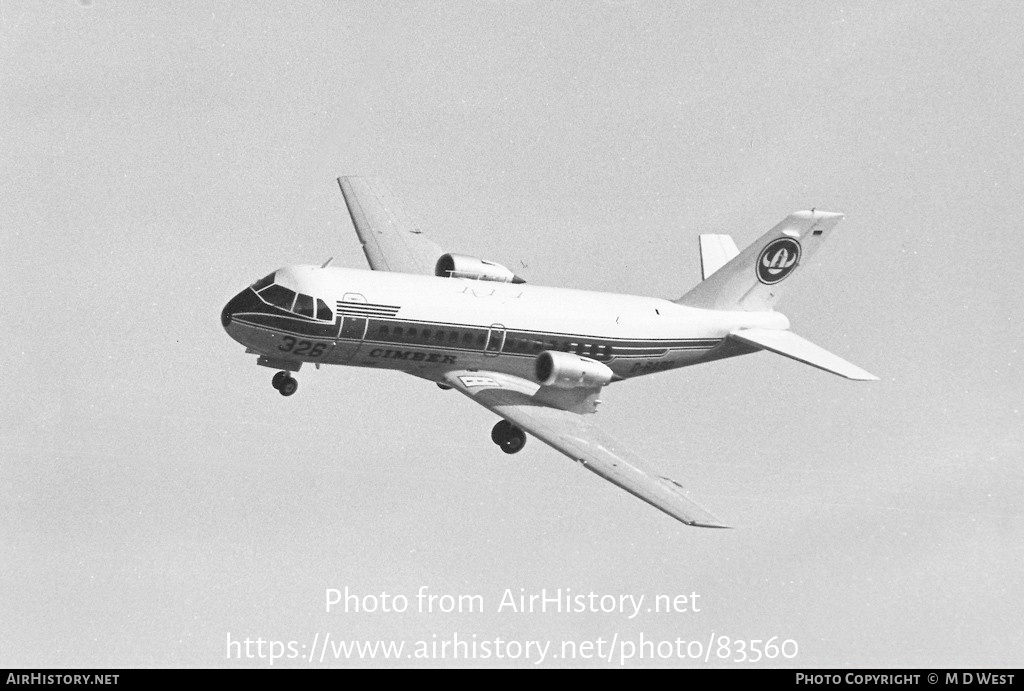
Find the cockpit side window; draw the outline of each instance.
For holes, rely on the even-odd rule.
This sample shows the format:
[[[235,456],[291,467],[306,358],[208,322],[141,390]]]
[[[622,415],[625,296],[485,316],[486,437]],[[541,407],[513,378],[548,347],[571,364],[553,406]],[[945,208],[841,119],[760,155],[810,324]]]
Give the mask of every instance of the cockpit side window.
[[[298,294],[293,311],[297,314],[311,318],[314,317],[314,299],[310,296],[303,294]]]
[[[251,287],[254,291],[258,292],[264,288],[265,288],[273,283],[276,273],[276,271],[258,280],[251,285]]]
[[[267,302],[273,305],[290,311],[297,294],[293,291],[280,285],[274,284],[262,289],[259,293],[260,297]]]
[[[320,299],[316,299],[316,318],[319,320],[323,320],[328,321],[332,320],[332,314],[330,309],[324,301]]]

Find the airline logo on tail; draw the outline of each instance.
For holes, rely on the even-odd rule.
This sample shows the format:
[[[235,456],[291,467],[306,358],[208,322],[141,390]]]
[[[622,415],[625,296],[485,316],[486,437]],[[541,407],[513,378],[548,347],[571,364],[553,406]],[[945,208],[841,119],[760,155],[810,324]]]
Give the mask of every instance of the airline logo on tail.
[[[758,279],[761,283],[768,285],[780,282],[794,270],[798,264],[801,252],[801,246],[795,239],[783,237],[770,242],[761,252],[756,265],[756,271]]]

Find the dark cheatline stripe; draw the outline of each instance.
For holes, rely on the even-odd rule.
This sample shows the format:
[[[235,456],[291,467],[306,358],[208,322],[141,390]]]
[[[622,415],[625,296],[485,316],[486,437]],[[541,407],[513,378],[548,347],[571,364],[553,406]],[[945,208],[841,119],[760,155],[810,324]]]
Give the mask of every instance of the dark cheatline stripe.
[[[271,329],[284,333],[303,337],[329,340],[336,339],[338,328],[334,323],[311,322],[278,315],[270,315],[263,313],[250,313],[235,316],[234,322],[258,328]]]
[[[711,350],[722,342],[724,338],[656,339],[621,339],[574,334],[513,329],[507,329],[507,338],[502,354],[508,356],[535,357],[539,351],[533,346],[540,345],[546,350],[573,352],[602,361],[612,359],[642,359],[663,357],[670,352]],[[483,345],[476,340],[489,328],[475,325],[414,320],[406,321],[391,321],[402,307],[383,304],[336,301],[338,317],[373,318],[368,326],[366,342],[397,346],[407,346],[479,352]],[[338,339],[351,340],[345,333],[338,334],[338,322],[315,321],[261,304],[262,310],[234,315],[237,322],[251,326],[276,329],[284,333],[328,340]],[[461,333],[458,344],[446,339],[444,343],[433,341],[424,343],[419,339],[395,339],[380,335],[379,330],[393,325],[437,330],[454,329]],[[474,335],[474,345],[468,345],[463,337],[466,333]],[[529,350],[524,350],[523,343],[529,343]]]

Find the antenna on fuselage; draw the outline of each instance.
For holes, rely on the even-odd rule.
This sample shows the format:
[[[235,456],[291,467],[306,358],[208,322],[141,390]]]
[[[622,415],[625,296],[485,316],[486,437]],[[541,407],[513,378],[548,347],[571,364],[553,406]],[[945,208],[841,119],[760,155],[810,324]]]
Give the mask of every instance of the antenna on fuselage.
[[[334,257],[332,256],[322,264],[320,268],[325,268],[332,262]]]

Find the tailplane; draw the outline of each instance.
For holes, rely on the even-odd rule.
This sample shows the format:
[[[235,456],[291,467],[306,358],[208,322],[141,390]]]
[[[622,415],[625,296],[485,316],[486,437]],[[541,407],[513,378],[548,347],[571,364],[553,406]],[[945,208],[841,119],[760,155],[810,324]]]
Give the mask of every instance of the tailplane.
[[[818,211],[812,210],[793,213],[736,256],[734,243],[726,236],[701,236],[701,249],[703,281],[676,302],[691,307],[720,310],[759,311],[772,309],[778,300],[785,282],[805,262],[814,254],[830,232],[844,216],[840,213]]]
[[[757,348],[775,353],[849,379],[861,381],[877,381],[878,377],[789,331],[752,328],[736,330],[730,334],[729,338]]]

